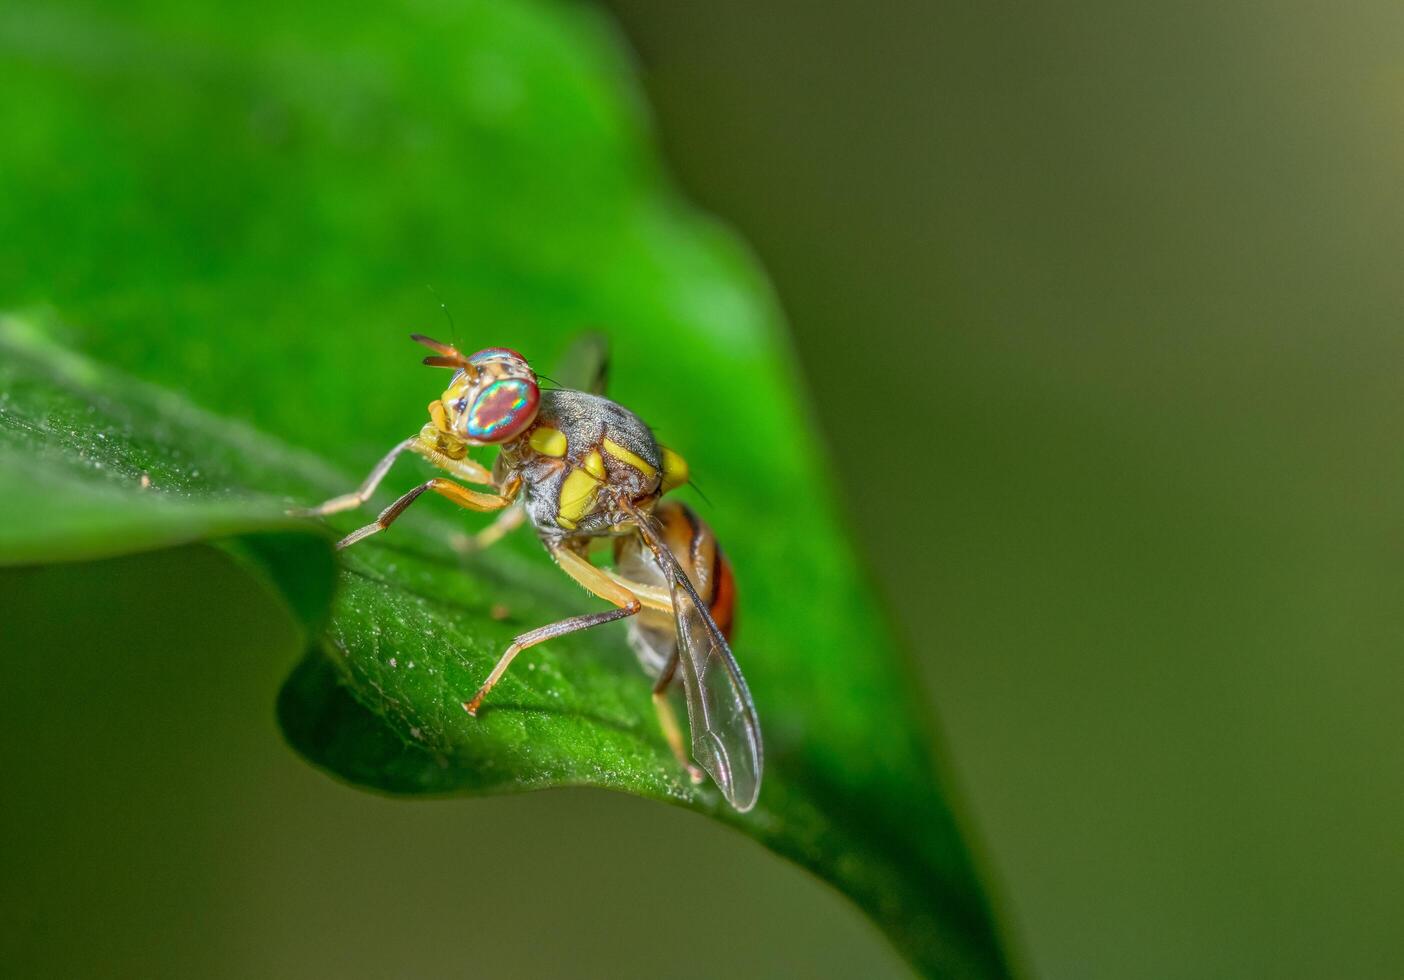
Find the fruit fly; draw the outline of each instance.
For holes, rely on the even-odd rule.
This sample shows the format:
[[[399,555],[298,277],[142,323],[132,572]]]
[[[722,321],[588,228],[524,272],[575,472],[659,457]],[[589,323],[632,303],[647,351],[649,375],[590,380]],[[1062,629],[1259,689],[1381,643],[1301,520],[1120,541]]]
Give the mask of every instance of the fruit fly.
[[[643,668],[653,679],[653,701],[663,736],[695,784],[707,771],[729,803],[743,813],[755,804],[762,776],[762,740],[752,699],[728,644],[736,594],[730,568],[710,528],[688,507],[662,495],[689,481],[684,458],[660,445],[641,418],[604,396],[604,358],[598,357],[594,380],[584,390],[539,388],[534,371],[524,357],[510,348],[487,348],[466,356],[453,347],[416,334],[411,338],[434,351],[423,363],[454,370],[444,394],[428,405],[429,422],[382,458],[356,491],[336,497],[307,513],[324,516],[365,505],[400,454],[414,452],[447,474],[424,482],[390,504],[374,521],[341,539],[337,548],[346,548],[388,528],[417,499],[431,491],[468,510],[501,513],[475,540],[486,547],[528,519],[551,557],[568,576],[615,608],[570,617],[517,635],[464,708],[473,717],[519,652],[551,639],[627,618],[630,642]],[[680,677],[688,711],[691,759],[667,693]],[[602,538],[613,544],[613,570],[591,562],[591,546]],[[471,457],[473,448],[496,445],[501,449],[491,470]]]

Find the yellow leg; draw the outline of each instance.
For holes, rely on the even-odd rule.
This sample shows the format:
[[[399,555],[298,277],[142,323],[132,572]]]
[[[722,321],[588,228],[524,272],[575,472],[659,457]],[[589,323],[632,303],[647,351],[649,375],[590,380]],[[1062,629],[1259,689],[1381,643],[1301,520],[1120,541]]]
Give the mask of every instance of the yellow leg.
[[[325,516],[357,508],[365,504],[374,493],[400,455],[406,451],[413,451],[437,467],[466,482],[486,486],[494,486],[491,473],[483,466],[470,458],[457,460],[440,453],[422,432],[397,444],[374,467],[356,490],[330,499],[313,508],[293,510],[289,512],[298,516]]]
[[[485,486],[494,486],[495,482],[490,471],[486,467],[467,456],[457,459],[445,455],[421,435],[409,448],[438,468],[465,482]]]
[[[445,478],[433,478],[406,493],[380,513],[376,521],[353,532],[341,540],[336,546],[339,551],[389,527],[409,506],[425,492],[431,490],[466,509],[482,512],[498,511],[511,504],[511,499],[497,494],[486,494],[463,487]]]
[[[549,548],[552,557],[566,573],[593,594],[617,605],[623,605],[630,602],[640,602],[651,609],[655,607],[648,602],[643,602],[641,596],[634,591],[634,584],[624,579],[620,579],[590,563],[587,558],[565,547],[557,546]],[[670,601],[662,610],[672,613],[672,606]]]
[[[414,446],[420,437],[414,436],[396,445],[374,467],[356,490],[330,499],[314,508],[293,510],[289,512],[297,516],[325,516],[362,506],[373,494],[400,454]]]
[[[661,672],[652,692],[653,702],[660,727],[670,748],[679,764],[685,769],[694,785],[701,784],[705,778],[704,772],[692,763],[686,750],[681,729],[671,703],[668,699],[668,690],[678,664],[678,652],[675,648],[672,656]]]
[[[471,699],[462,705],[469,715],[476,716],[483,700],[492,688],[505,673],[519,652],[551,639],[634,615],[642,608],[636,600],[623,606],[612,610],[572,617],[517,636],[501,657],[483,684]]]
[[[645,607],[672,614],[673,609],[670,591],[666,587],[642,583],[622,576],[611,570],[605,569],[594,569],[619,586],[625,588],[638,597]]]
[[[640,602],[644,607],[672,614],[673,608],[670,595],[666,589],[633,581],[610,571],[596,567],[583,557],[567,549],[552,549],[552,555],[563,570],[589,591],[609,601],[617,601],[611,596],[626,595]]]
[[[672,614],[671,598],[665,592],[614,575],[593,565],[584,557],[572,550],[558,546],[551,548],[552,556],[567,574],[595,595],[616,605],[617,609],[607,612],[575,617],[518,636],[503,654],[481,687],[463,707],[469,714],[475,716],[487,694],[504,674],[518,653],[534,645],[565,634],[631,616],[645,606]],[[673,754],[695,785],[706,779],[702,770],[691,762],[687,752],[681,727],[666,694],[678,663],[676,650],[655,684],[652,697],[661,730]],[[635,586],[656,595],[648,598],[634,591]]]
[[[506,671],[517,654],[531,646],[562,635],[636,614],[642,607],[642,603],[624,587],[617,585],[587,560],[569,549],[557,545],[549,546],[551,555],[570,576],[600,598],[613,604],[618,608],[606,612],[573,617],[518,636],[503,654],[480,688],[463,707],[471,715],[475,715],[484,698]]]

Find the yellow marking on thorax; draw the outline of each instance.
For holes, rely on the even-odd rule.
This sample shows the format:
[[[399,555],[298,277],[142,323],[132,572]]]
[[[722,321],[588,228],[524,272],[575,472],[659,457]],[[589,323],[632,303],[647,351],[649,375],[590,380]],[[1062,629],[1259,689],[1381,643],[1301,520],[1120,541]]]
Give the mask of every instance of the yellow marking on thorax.
[[[636,469],[646,477],[653,477],[657,471],[652,465],[631,451],[609,439],[605,438],[602,443],[603,450],[613,458]]]
[[[685,459],[679,454],[665,446],[662,451],[664,472],[662,483],[663,493],[687,483],[689,479],[689,468]]]
[[[569,530],[574,529],[578,521],[592,509],[600,483],[591,473],[581,468],[573,468],[563,481],[560,490],[557,523]]]
[[[594,450],[587,456],[583,462],[584,469],[598,480],[603,481],[607,476],[603,460],[598,450]]]
[[[529,440],[532,449],[542,454],[553,457],[563,457],[567,450],[567,439],[564,433],[548,426],[538,426],[532,433]]]

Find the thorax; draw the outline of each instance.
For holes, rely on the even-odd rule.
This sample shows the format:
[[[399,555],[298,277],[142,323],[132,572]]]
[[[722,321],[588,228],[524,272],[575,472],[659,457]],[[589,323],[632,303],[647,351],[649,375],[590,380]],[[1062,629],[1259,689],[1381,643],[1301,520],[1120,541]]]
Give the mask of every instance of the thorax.
[[[533,427],[504,447],[499,463],[504,478],[513,473],[522,480],[527,514],[541,533],[550,536],[580,535],[596,536],[613,534],[626,517],[615,501],[621,498],[648,509],[661,492],[665,457],[649,427],[635,414],[608,399],[587,393],[567,390],[542,391],[540,409]]]

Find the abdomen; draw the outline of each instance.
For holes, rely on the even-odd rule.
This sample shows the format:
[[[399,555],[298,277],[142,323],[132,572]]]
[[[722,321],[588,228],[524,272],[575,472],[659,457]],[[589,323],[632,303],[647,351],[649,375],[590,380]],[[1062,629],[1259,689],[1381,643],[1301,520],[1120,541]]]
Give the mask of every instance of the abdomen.
[[[710,527],[685,504],[671,500],[660,503],[652,513],[661,528],[663,540],[685,571],[721,632],[730,642],[735,620],[736,591],[731,568]],[[676,649],[676,624],[669,614],[646,609],[629,620],[630,642],[644,667],[652,675],[657,675]],[[618,539],[615,550],[616,571],[626,578],[667,588],[668,584],[649,551],[637,534]]]

